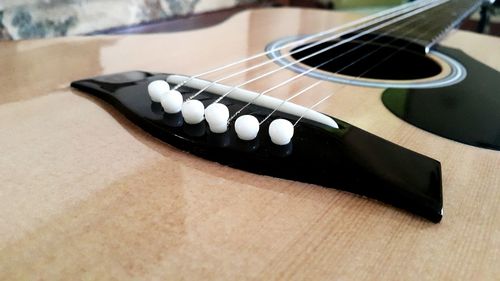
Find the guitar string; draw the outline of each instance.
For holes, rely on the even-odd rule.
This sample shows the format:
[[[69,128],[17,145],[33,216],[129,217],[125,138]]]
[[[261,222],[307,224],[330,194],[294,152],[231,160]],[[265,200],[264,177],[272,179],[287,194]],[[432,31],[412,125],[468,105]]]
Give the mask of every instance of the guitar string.
[[[356,77],[352,80],[360,79],[359,78],[368,73],[385,62],[396,54],[403,50],[411,44],[409,41],[406,45],[400,47],[394,52],[387,56],[376,64],[372,66]],[[331,93],[304,111],[304,112],[294,124],[295,127],[305,115],[308,111],[312,110],[326,100],[336,93]],[[477,9],[477,4],[470,8],[466,9],[460,17],[462,19],[466,17],[464,15],[470,14],[476,7]],[[344,89],[348,84],[344,84],[336,91],[337,93]],[[456,19],[452,24],[452,26],[458,26]],[[322,82],[322,80],[312,85],[316,86]],[[430,32],[430,30],[422,34],[424,36]],[[293,95],[289,100],[300,95]],[[467,8],[467,5],[463,5],[462,8]],[[307,91],[301,91],[301,95],[302,94]],[[445,29],[449,32],[450,28]],[[426,45],[426,54],[428,51]],[[310,89],[314,87],[312,87],[306,87]],[[279,109],[277,108],[273,113],[274,112]],[[270,116],[265,117],[269,118]],[[352,65],[348,65],[348,67]],[[428,22],[431,23],[433,22]]]
[[[182,86],[196,78],[220,71],[227,68],[246,62],[253,60],[260,57],[268,55],[271,52],[284,49],[293,46],[297,45],[302,44],[316,38],[350,27],[385,16],[389,14],[397,12],[402,11],[408,8],[418,7],[433,1],[431,0],[421,0],[417,1],[411,2],[386,10],[367,16],[349,23],[316,33],[301,39],[289,43],[279,48],[259,53],[218,67],[210,69],[204,72],[191,76],[190,77],[174,87],[173,89],[176,90]]]
[[[294,98],[299,96],[306,92],[315,87],[323,82],[324,81],[320,80],[316,82],[303,89],[286,99],[281,102],[278,106],[274,108],[272,112],[267,115],[263,120],[259,122],[259,125],[261,125],[266,121],[277,111],[286,103],[293,99]]]
[[[261,75],[246,81],[238,85],[234,86],[228,91],[212,103],[219,102],[235,90],[241,87],[268,76],[287,68],[290,66],[297,64],[305,60],[327,51],[341,45],[345,44],[365,35],[389,25],[402,20],[426,10],[435,7],[435,6],[451,0],[441,0],[424,8],[418,9],[414,11],[398,17],[394,19],[388,21],[382,24],[364,31],[363,32],[350,37],[346,39],[342,40],[335,44],[317,51],[291,63],[282,66],[274,70],[265,73]],[[211,86],[209,85],[200,90],[194,95],[188,99],[191,99],[197,96]]]
[[[340,37],[344,35],[347,35],[371,25],[374,25],[389,18],[382,18],[364,25],[334,35],[309,45],[304,46],[296,50],[292,50],[292,52],[287,53],[275,58],[266,61],[253,66],[231,74],[223,77],[211,82],[199,90],[194,94],[189,97],[186,101],[188,101],[196,97],[219,82],[223,81],[241,74],[268,64],[275,62],[275,61],[285,57],[290,56],[301,51],[308,49]],[[327,50],[321,50],[317,52],[319,53],[323,52]],[[239,85],[235,87],[243,86],[244,85]],[[274,72],[280,71],[279,69]],[[214,102],[220,101],[220,99]],[[339,42],[340,44],[344,44]],[[416,9],[412,10],[415,11]]]
[[[230,122],[240,113],[247,107],[253,103],[257,99],[271,91],[272,91],[297,79],[311,72],[328,63],[353,51],[361,47],[386,34],[386,33],[379,35],[375,38],[345,52],[340,54],[339,55],[324,62],[284,81],[272,87],[265,90],[258,95],[247,103],[241,108],[232,115],[227,121]],[[231,92],[240,87],[255,81],[259,79],[274,73],[287,67],[295,64],[313,56],[317,55],[318,51],[301,59],[291,63],[285,65],[275,70],[271,71],[233,87],[223,95],[212,103],[217,103],[231,93]],[[450,1],[448,0],[444,0],[439,2],[434,6],[430,7],[433,8],[441,4]],[[332,47],[336,47],[338,43],[336,43],[329,47],[322,49],[327,50],[332,49]],[[359,35],[366,35],[372,31],[365,33]],[[362,36],[355,35],[356,39]],[[355,40],[351,37],[349,42]],[[411,21],[404,24],[403,26],[407,24],[411,22]],[[402,26],[400,26],[395,29],[401,28]],[[405,19],[409,16],[405,15]],[[385,25],[381,27],[388,26]]]
[[[295,94],[284,100],[270,113],[258,124],[261,125],[266,121],[287,102],[301,95],[315,87],[325,81],[320,80],[316,82],[301,90]],[[384,47],[389,46],[395,41],[400,40],[400,38],[396,38],[380,46],[376,49],[367,54],[348,65],[343,67],[332,74],[336,74],[365,59],[377,51]],[[367,73],[372,69],[382,63],[382,61],[373,66],[353,79],[354,81]],[[400,36],[403,37],[408,34],[409,34],[414,30],[422,26],[415,25],[414,27],[408,30]],[[371,40],[360,46],[362,46],[373,41],[380,37],[388,34],[396,30],[390,30],[390,31]],[[308,111],[305,111],[299,118],[299,120],[294,123],[294,127],[300,120]],[[343,85],[336,91],[339,91],[348,85]],[[412,43],[411,42],[407,45],[405,47]],[[410,21],[410,23],[414,21]],[[428,24],[428,23],[423,26]]]
[[[340,54],[312,68],[308,69],[305,73],[306,74],[318,68],[350,53],[378,39],[402,28],[414,22],[417,19],[412,19],[414,20],[409,21],[402,25],[396,27],[369,40],[364,42],[356,47],[352,48],[348,51]],[[295,94],[291,97],[281,102],[266,118],[262,120],[259,124],[263,124],[266,120],[284,104],[288,101],[311,89],[321,83],[321,80]],[[292,77],[284,81],[279,84],[267,89],[261,93],[265,94],[283,85],[287,84],[296,79],[302,77],[302,73]],[[246,104],[232,115],[228,120],[228,122],[232,121],[235,117],[241,113],[244,109],[250,105],[262,95],[259,95]],[[364,59],[366,55],[356,60],[358,61]],[[334,74],[344,70],[342,67],[341,69],[335,72]],[[416,25],[412,28],[408,30],[411,31],[417,27]],[[393,42],[396,40],[391,40],[389,44]]]
[[[261,124],[271,117],[282,105],[296,97],[300,96],[311,89],[315,87],[324,81],[320,80],[305,88],[283,101],[268,115],[258,124]],[[372,66],[362,73],[357,76],[353,80],[359,79],[359,78],[383,63],[385,61],[393,56],[397,53],[409,46],[413,42],[409,41],[406,45],[398,48],[395,52],[383,59],[383,60]],[[386,46],[391,45],[392,42],[399,40],[399,38],[396,38],[391,41],[379,47],[375,50],[367,54],[359,59],[344,67],[336,71],[334,74],[339,72],[355,64]],[[326,100],[334,94],[333,93],[318,102],[305,111],[301,116],[294,124],[294,126],[304,117],[307,112],[320,104]],[[471,10],[468,6],[464,4],[460,8],[467,8],[464,12],[470,14]],[[409,30],[399,37],[404,37],[404,35],[409,34],[418,27],[416,26]],[[430,29],[427,31],[419,35],[422,37],[430,33],[432,29]],[[430,21],[422,26],[430,25],[438,21]],[[343,85],[336,91],[338,92],[348,85]],[[368,43],[374,40],[370,40]],[[463,15],[460,17],[463,18]],[[234,116],[231,118],[234,119]]]
[[[409,42],[405,45],[400,47],[380,61],[370,67],[354,78],[353,80],[360,79],[364,75],[368,73],[388,60],[401,51],[407,48],[413,42]],[[301,115],[293,124],[295,126],[304,118],[307,113],[315,108],[327,100],[331,97],[336,93],[338,93],[350,84],[344,84],[338,89],[334,92],[326,96],[314,104],[306,109]],[[380,46],[374,51],[369,53],[368,56],[380,50],[384,46]],[[346,66],[345,69],[359,62],[359,60]],[[430,30],[422,34],[424,35],[430,33]],[[325,81],[318,81],[315,85],[319,84]],[[307,91],[301,91],[301,95]],[[313,88],[312,86],[307,88]],[[295,97],[300,95],[294,95]],[[269,116],[265,118],[269,118]],[[400,39],[395,39],[398,40]]]

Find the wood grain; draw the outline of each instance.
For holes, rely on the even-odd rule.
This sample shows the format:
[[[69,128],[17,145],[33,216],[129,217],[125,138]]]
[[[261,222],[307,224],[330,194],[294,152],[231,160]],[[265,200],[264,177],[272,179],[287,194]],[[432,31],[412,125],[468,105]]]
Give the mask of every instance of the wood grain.
[[[241,13],[220,25],[197,31],[154,35],[81,37],[0,43],[0,82],[3,87],[0,100],[0,280],[197,280],[333,280],[499,280],[500,260],[500,152],[464,145],[436,136],[406,124],[388,112],[380,102],[381,89],[346,86],[319,109],[396,143],[441,161],[443,170],[444,218],[440,224],[433,224],[412,215],[377,202],[332,189],[246,173],[200,159],[164,144],[143,132],[109,106],[69,87],[70,81],[102,74],[136,69],[191,74],[261,51],[268,42],[283,36],[313,32],[354,19],[357,15],[298,9],[263,9]],[[470,55],[500,70],[499,39],[465,32],[455,32],[442,44],[460,48]],[[296,100],[302,104],[307,104],[339,87],[331,82],[317,87],[316,96]],[[275,93],[279,97],[289,96],[313,80],[305,78]],[[250,88],[261,89],[294,74],[284,71],[278,76],[252,84]],[[237,78],[241,81],[257,73]]]

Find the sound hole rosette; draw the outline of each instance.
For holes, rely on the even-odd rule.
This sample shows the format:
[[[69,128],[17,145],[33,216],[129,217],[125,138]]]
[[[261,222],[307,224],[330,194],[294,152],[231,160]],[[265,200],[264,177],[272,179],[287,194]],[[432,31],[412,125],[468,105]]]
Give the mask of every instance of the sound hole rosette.
[[[442,67],[442,71],[437,75],[420,79],[402,80],[379,79],[356,77],[337,73],[333,73],[319,69],[310,72],[305,75],[317,79],[345,84],[359,86],[385,88],[435,88],[444,87],[456,84],[464,80],[467,75],[467,72],[464,66],[454,59],[444,54],[432,49],[427,55],[428,58],[433,60]],[[306,38],[306,34],[302,36],[291,36],[279,39],[268,44],[265,49],[269,58],[279,65],[300,74],[308,71],[311,67],[301,62],[297,62],[292,56],[286,56],[281,52],[280,48],[294,41]],[[299,46],[294,48],[301,48]]]

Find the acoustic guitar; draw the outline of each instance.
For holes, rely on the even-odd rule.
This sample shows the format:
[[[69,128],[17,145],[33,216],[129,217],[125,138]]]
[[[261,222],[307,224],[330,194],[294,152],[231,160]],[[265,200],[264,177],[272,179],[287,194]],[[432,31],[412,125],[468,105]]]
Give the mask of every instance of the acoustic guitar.
[[[482,4],[475,1],[429,1],[421,0],[368,16],[319,10],[283,8],[244,11],[216,26],[192,31],[150,35],[79,37],[1,43],[0,54],[4,65],[0,79],[4,88],[0,97],[1,190],[0,273],[1,280],[64,279],[218,279],[299,279],[304,280],[359,279],[462,279],[495,280],[499,277],[500,211],[498,204],[500,181],[500,155],[499,38],[451,29]]]

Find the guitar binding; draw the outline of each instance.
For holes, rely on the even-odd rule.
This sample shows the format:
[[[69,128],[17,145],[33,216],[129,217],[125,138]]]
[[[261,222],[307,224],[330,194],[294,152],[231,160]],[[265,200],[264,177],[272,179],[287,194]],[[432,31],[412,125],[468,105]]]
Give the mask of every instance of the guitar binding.
[[[203,158],[235,168],[258,174],[319,185],[325,187],[339,189],[378,200],[413,213],[436,223],[441,220],[443,207],[441,169],[440,162],[392,143],[340,120],[332,117],[338,123],[338,129],[305,118],[301,119],[295,128],[295,134],[290,145],[279,146],[272,143],[267,133],[269,124],[279,117],[295,123],[298,117],[277,110],[269,119],[262,123],[257,138],[251,141],[242,141],[235,135],[234,126],[230,125],[227,132],[222,134],[211,133],[205,121],[195,125],[184,123],[181,114],[166,114],[160,104],[150,101],[146,86],[152,81],[160,79],[166,80],[171,74],[161,74],[138,71],[133,71],[96,77],[72,82],[71,86],[99,98],[112,105],[134,123],[153,136],[171,145]],[[242,110],[241,115],[251,114],[261,121],[273,110],[253,104]],[[247,103],[226,97],[220,102],[227,106],[231,115]],[[197,97],[206,107],[217,99],[218,95],[205,91]],[[183,86],[178,89],[185,99],[196,93],[197,89]]]

